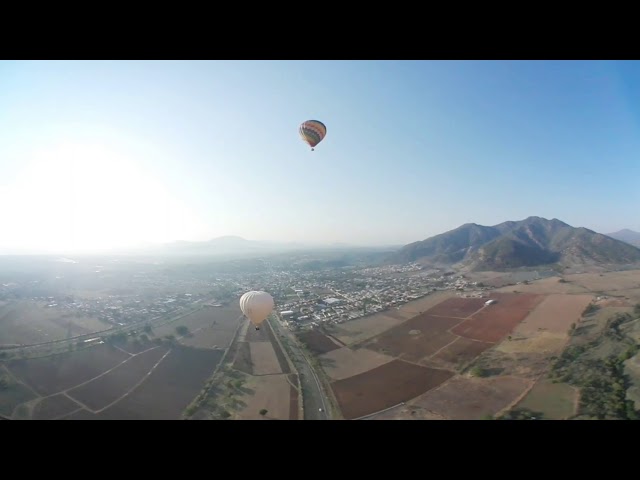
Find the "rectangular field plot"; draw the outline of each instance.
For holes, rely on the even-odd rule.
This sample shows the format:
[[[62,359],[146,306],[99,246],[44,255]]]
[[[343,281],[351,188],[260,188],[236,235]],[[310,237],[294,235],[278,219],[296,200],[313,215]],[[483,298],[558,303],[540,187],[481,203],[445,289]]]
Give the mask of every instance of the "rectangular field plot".
[[[253,343],[249,343],[253,374],[254,375],[267,375],[271,374],[282,373],[279,362],[271,342],[255,342]]]
[[[157,346],[157,343],[149,341],[143,341],[138,338],[133,339],[130,337],[125,337],[124,339],[112,340],[111,339],[111,343],[121,349],[131,354],[138,354]]]
[[[316,330],[312,330],[299,334],[298,337],[314,355],[320,355],[342,347],[329,337]]]
[[[446,290],[442,291],[438,291],[430,293],[427,295],[418,299],[414,300],[400,306],[398,312],[406,319],[411,318],[425,312],[445,300],[445,299],[455,297],[455,293],[450,290]]]
[[[59,418],[62,420],[106,420],[106,418],[100,418],[99,416],[92,413],[86,410],[82,409],[74,412],[66,416]]]
[[[87,348],[79,351],[55,355],[43,358],[20,360],[9,362],[9,368],[15,375],[33,388],[42,395],[51,395],[74,387],[89,380],[114,367],[123,361],[130,357],[130,355],[106,344]]]
[[[523,323],[519,328],[523,333],[529,333],[536,332],[541,329],[554,333],[559,333],[566,334],[572,323],[576,323],[580,320],[582,313],[594,297],[590,295],[549,295],[528,315]]]
[[[279,363],[281,372],[287,374],[291,373],[291,369],[288,362],[287,358],[276,337],[271,326],[268,330],[270,341],[275,353]]]
[[[482,298],[469,298],[455,297],[446,299],[437,305],[429,309],[426,313],[432,315],[459,318],[467,318],[484,306],[486,299]]]
[[[449,419],[458,420],[475,420],[480,419],[486,415],[493,415],[513,402],[523,393],[530,384],[527,380],[514,377],[474,378],[462,377],[456,377],[435,390],[428,392],[410,403],[427,409]]]
[[[390,316],[383,313],[376,313],[376,314],[351,320],[341,324],[328,326],[328,330],[340,341],[348,345],[350,345],[368,339],[385,331],[401,323],[402,320]]]
[[[67,394],[93,410],[98,410],[108,406],[130,390],[147,375],[168,351],[167,346],[159,346],[133,357],[119,365],[109,372],[79,387],[69,391]]]
[[[198,348],[211,348],[215,345],[222,349],[227,348],[237,328],[241,318],[241,312],[238,306],[229,307],[206,307],[179,319],[153,329],[153,336],[158,337],[169,335],[180,336],[175,329],[181,326],[187,327],[190,334],[181,338],[180,343]]]
[[[47,307],[46,303],[30,301],[22,301],[10,301],[0,305],[0,344],[30,344],[60,340],[70,337],[106,330],[110,328],[110,324],[102,322],[95,318],[61,307]]]
[[[251,355],[251,350],[249,342],[237,342],[233,364],[233,368],[246,374],[253,375],[253,367]]]
[[[122,400],[98,414],[99,419],[143,419],[176,420],[181,418],[182,413],[200,391],[207,379],[211,376],[224,352],[217,350],[194,349],[180,346],[174,346],[171,351],[153,371],[145,381]]]
[[[516,293],[492,292],[487,299],[492,299],[497,300],[497,303],[489,306],[488,308],[495,308],[499,306],[506,309],[514,309],[531,311],[539,305],[543,301],[546,296],[537,294],[525,293]]]
[[[640,286],[640,270],[629,270],[631,271],[607,272],[600,274],[594,273],[572,274],[565,277],[567,281],[584,287],[594,292],[603,291],[619,291],[637,288]]]
[[[1,414],[7,417],[11,417],[16,407],[21,404],[36,398],[36,394],[23,384],[17,382],[11,377],[2,364],[0,364],[0,376],[4,377],[5,381],[5,385],[3,389],[0,389],[0,414]]]
[[[490,297],[497,299],[498,303],[486,307],[454,328],[452,332],[460,336],[486,342],[498,342],[509,333],[543,300],[543,296],[528,294],[499,294],[495,293]]]
[[[204,327],[180,339],[180,343],[186,346],[195,348],[222,349],[226,348],[232,340],[236,329],[219,329],[208,327]]]
[[[429,362],[433,362],[444,368],[455,369],[461,368],[485,351],[493,346],[493,344],[485,342],[471,340],[466,338],[458,337],[455,341],[441,350],[435,355],[429,359]]]
[[[80,408],[78,404],[63,394],[58,394],[51,397],[48,397],[40,401],[35,407],[32,414],[32,418],[36,420],[51,420],[71,413]]]
[[[502,352],[510,354],[551,354],[560,352],[568,341],[568,337],[566,333],[552,333],[545,331],[539,331],[526,334],[522,332],[523,323],[514,330],[512,340],[503,340],[500,344],[496,346],[496,350]]]
[[[256,420],[261,419],[270,420],[286,420],[290,419],[291,413],[291,386],[287,374],[256,377],[250,377],[247,381],[246,388],[254,393],[241,396],[241,401],[246,405],[241,411],[236,414],[236,419],[245,420]],[[259,413],[262,409],[266,409],[267,413],[264,416]]]
[[[344,347],[325,354],[320,357],[320,361],[324,371],[333,380],[340,380],[364,373],[367,371],[393,361],[394,358],[365,348],[361,348],[354,350],[347,347]]]
[[[362,346],[381,353],[412,361],[418,361],[435,353],[440,349],[454,341],[457,337],[447,331],[459,323],[460,319],[440,317],[435,317],[427,314],[423,314],[413,318],[365,342]]]
[[[452,372],[414,365],[400,360],[395,360],[361,374],[333,382],[332,388],[340,406],[343,416],[347,419],[352,419],[376,412],[409,400],[441,384],[453,376]]]
[[[526,409],[536,413],[540,413],[544,419],[560,420],[565,419],[575,413],[577,392],[574,388],[566,384],[558,383],[543,380],[538,382],[517,406],[517,409]]]

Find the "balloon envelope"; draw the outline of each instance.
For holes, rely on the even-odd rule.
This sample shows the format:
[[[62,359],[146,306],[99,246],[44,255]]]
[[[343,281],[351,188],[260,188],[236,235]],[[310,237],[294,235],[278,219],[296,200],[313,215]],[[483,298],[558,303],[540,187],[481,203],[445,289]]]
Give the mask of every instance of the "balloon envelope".
[[[241,296],[239,303],[242,312],[255,326],[259,326],[270,314],[273,310],[274,306],[274,301],[271,295],[263,291],[250,291]]]
[[[301,137],[312,149],[322,141],[326,135],[327,131],[326,126],[322,122],[315,120],[309,120],[302,123],[299,127],[299,133]]]

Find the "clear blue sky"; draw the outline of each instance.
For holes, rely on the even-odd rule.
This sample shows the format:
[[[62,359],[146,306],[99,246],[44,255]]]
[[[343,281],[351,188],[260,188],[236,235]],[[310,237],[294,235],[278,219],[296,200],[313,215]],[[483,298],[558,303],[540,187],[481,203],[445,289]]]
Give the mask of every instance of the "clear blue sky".
[[[400,244],[422,239],[469,222],[488,225],[538,215],[605,232],[626,228],[640,230],[637,212],[640,201],[640,66],[638,62],[388,61],[254,61],[140,62],[136,61],[12,62],[0,62],[0,199],[5,216],[0,247],[21,246],[79,249],[150,241],[197,240],[236,234],[248,239],[369,244]],[[319,119],[327,125],[328,135],[313,153],[298,137],[297,126],[306,119]]]

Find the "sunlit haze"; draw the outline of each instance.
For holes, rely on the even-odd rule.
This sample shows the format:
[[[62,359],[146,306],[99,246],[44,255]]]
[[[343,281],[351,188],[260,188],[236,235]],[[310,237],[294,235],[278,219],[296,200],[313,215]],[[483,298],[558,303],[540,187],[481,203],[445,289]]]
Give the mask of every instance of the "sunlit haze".
[[[625,228],[639,230],[640,128],[640,69],[637,62],[567,62],[287,61],[169,61],[165,62],[101,61],[0,62],[0,199],[1,217],[0,254],[3,250],[80,251],[184,240],[206,240],[228,234],[250,239],[320,244],[339,242],[361,245],[396,245],[423,239],[469,222],[491,225],[534,215],[561,220],[605,233]],[[327,135],[313,153],[298,135],[298,124],[313,118],[327,125]]]

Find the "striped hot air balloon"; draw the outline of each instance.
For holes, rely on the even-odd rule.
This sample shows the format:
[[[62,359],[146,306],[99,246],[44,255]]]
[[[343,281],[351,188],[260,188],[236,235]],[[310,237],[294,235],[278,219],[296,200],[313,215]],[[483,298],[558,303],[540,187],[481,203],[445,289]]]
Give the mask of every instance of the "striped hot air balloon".
[[[302,123],[299,127],[299,133],[302,139],[310,146],[313,152],[315,146],[316,146],[323,140],[326,135],[327,130],[325,125],[321,122],[317,120],[309,120]]]

